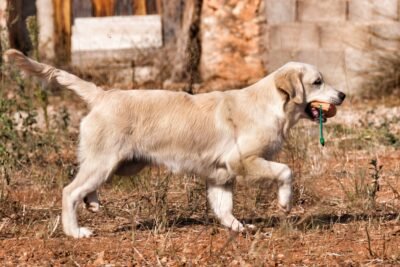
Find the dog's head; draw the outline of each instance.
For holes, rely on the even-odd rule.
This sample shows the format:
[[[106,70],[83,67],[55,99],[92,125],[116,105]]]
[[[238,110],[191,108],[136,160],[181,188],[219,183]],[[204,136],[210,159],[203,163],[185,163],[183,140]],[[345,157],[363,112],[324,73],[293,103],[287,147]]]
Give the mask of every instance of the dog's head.
[[[342,104],[342,103],[346,96],[344,93],[337,90],[325,83],[322,74],[315,68],[317,67],[305,63],[289,62],[283,66],[274,73],[274,78],[276,87],[284,96],[287,105],[291,106],[294,110],[299,111],[302,118],[308,118],[312,120],[316,120],[320,114],[312,109],[310,104],[315,101],[327,103],[336,106]]]

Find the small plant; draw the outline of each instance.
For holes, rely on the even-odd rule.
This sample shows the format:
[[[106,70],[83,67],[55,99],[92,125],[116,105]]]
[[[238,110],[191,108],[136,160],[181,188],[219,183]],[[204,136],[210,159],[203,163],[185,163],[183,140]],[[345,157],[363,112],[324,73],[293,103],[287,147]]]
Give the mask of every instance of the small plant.
[[[11,141],[16,139],[15,124],[8,112],[15,102],[11,100],[9,102],[5,99],[0,98],[0,173],[2,177],[4,177],[6,184],[10,184],[10,175],[12,168],[15,164],[15,157],[12,155],[13,151],[11,145]]]
[[[202,198],[202,194],[205,190],[205,186],[199,178],[193,175],[188,175],[184,177],[184,187],[186,195],[188,215],[186,216],[190,216],[193,214],[198,210],[201,205]]]
[[[37,176],[44,179],[51,177],[59,177],[58,172],[59,168],[54,168],[54,163],[57,167],[61,164],[53,160],[49,162],[49,157],[53,154],[58,154],[63,141],[68,134],[66,130],[69,123],[69,115],[66,109],[61,109],[52,121],[61,126],[54,129],[50,129],[50,120],[47,115],[47,94],[42,94],[43,90],[32,80],[24,80],[20,72],[9,66],[1,65],[2,81],[0,85],[0,172],[1,182],[7,185],[11,184],[14,178],[24,174],[25,170],[30,170],[32,167],[41,165],[46,162],[41,170],[44,172]],[[42,109],[47,127],[44,129],[38,125],[38,109]],[[49,185],[49,181],[43,180],[45,184]],[[65,131],[60,132],[60,128]]]
[[[383,166],[378,164],[377,159],[372,159],[370,162],[371,167],[370,168],[371,172],[372,170],[371,177],[372,181],[371,182],[367,187],[368,198],[369,206],[370,208],[374,208],[376,203],[376,195],[379,190],[380,190],[379,182],[380,176],[381,178],[381,173]]]
[[[53,117],[53,119],[56,123],[56,129],[60,129],[64,132],[67,132],[70,124],[70,115],[67,108],[64,106],[62,106],[59,110]]]
[[[377,193],[380,189],[379,180],[380,180],[383,166],[378,164],[377,159],[373,159],[369,161],[370,178],[368,178],[368,173],[366,169],[362,168],[358,169],[357,175],[353,175],[349,176],[350,180],[354,187],[349,187],[338,178],[336,176],[336,181],[338,182],[340,187],[343,191],[347,199],[353,208],[354,207],[364,209],[366,208],[370,210],[375,210]]]
[[[154,211],[154,216],[155,224],[154,229],[156,233],[164,232],[168,225],[168,205],[167,196],[170,178],[170,174],[166,174],[163,178],[159,173],[158,177],[159,177],[156,181],[154,195],[154,202],[155,200],[154,206],[155,210]]]
[[[39,58],[38,48],[39,44],[38,38],[39,34],[39,25],[38,25],[36,16],[28,16],[30,17],[26,18],[26,25],[31,43],[32,43],[33,51],[33,55],[32,55],[35,60],[38,60]]]
[[[375,62],[371,68],[366,74],[365,81],[361,87],[367,96],[371,97],[377,95],[381,96],[390,95],[400,95],[400,52],[390,51],[392,52],[382,52],[377,55]]]
[[[368,244],[368,250],[370,257],[376,257],[376,253],[372,250],[371,241],[370,235],[368,229],[367,225],[366,227],[365,225],[365,230],[367,238]]]

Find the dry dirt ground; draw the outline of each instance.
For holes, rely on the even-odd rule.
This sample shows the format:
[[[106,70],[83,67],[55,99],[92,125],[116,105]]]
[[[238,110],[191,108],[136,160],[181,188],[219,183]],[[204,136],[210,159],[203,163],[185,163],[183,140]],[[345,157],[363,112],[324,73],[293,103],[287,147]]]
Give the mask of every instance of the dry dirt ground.
[[[337,116],[326,124],[325,135],[327,145],[322,149],[318,143],[318,128],[316,124],[308,122],[300,124],[293,132],[278,160],[289,164],[295,172],[296,180],[293,212],[288,216],[281,214],[276,207],[276,186],[272,184],[236,184],[235,213],[242,221],[257,224],[257,232],[236,234],[218,225],[208,209],[205,194],[206,185],[202,179],[187,175],[171,175],[164,169],[155,167],[144,171],[139,176],[128,178],[115,178],[100,189],[101,210],[95,214],[85,210],[83,206],[79,209],[80,223],[95,230],[95,237],[76,240],[62,234],[60,222],[60,204],[62,187],[71,179],[76,171],[75,147],[77,138],[76,129],[81,107],[68,108],[73,120],[67,132],[59,136],[59,149],[50,150],[37,156],[31,163],[16,167],[8,185],[4,181],[0,193],[0,266],[174,266],[361,266],[400,266],[400,124],[399,103],[387,100],[365,101],[348,100],[339,110]],[[374,190],[375,179],[380,189]]]

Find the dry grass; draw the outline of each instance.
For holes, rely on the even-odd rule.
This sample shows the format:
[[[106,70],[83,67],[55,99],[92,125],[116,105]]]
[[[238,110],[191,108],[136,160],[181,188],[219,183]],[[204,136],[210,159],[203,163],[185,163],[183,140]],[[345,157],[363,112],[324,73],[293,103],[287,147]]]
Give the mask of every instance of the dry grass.
[[[384,96],[391,96],[395,97],[400,95],[400,53],[395,51],[385,52],[381,51],[376,53],[374,62],[370,69],[367,73],[364,73],[365,78],[362,86],[364,94],[369,97]]]
[[[97,215],[80,208],[81,223],[95,228],[99,236],[76,241],[63,235],[59,222],[61,189],[76,173],[75,147],[77,138],[77,119],[72,111],[83,110],[76,103],[59,96],[49,96],[50,106],[44,105],[39,95],[33,92],[39,87],[24,80],[17,74],[9,76],[11,70],[4,70],[1,90],[2,116],[2,182],[0,193],[0,260],[10,265],[66,264],[71,265],[176,265],[311,265],[329,264],[348,265],[371,264],[400,264],[399,244],[400,172],[398,144],[399,134],[393,126],[397,119],[376,118],[384,122],[374,129],[365,117],[365,103],[347,103],[340,109],[337,117],[326,126],[326,148],[320,148],[318,141],[318,127],[312,123],[303,123],[294,129],[278,160],[289,164],[294,171],[296,180],[293,212],[287,218],[276,209],[276,185],[272,183],[254,185],[236,183],[235,213],[241,220],[256,224],[260,229],[255,233],[235,234],[219,226],[207,208],[204,181],[198,177],[183,175],[172,175],[162,168],[148,168],[137,176],[128,178],[116,177],[100,190],[101,210]],[[340,115],[348,112],[361,115],[360,121],[341,123]],[[38,114],[42,108],[50,110],[47,124],[38,125]],[[29,115],[22,118],[22,128],[16,126],[21,119],[13,115],[22,110]],[[371,110],[386,103],[370,102]]]
[[[235,234],[221,227],[214,219],[207,206],[205,181],[192,175],[172,175],[163,168],[148,168],[135,177],[115,177],[100,190],[101,211],[96,215],[80,208],[80,221],[96,230],[98,236],[77,241],[63,235],[60,224],[61,189],[73,178],[77,168],[75,156],[78,122],[86,110],[77,98],[68,93],[51,94],[30,80],[26,80],[17,72],[2,66],[2,79],[0,91],[0,262],[10,266],[19,265],[67,265],[71,266],[92,265],[156,265],[160,266],[193,265],[237,266],[304,265],[355,265],[400,264],[400,189],[400,155],[398,148],[400,144],[399,115],[393,111],[400,103],[381,99],[360,103],[347,101],[336,117],[326,125],[326,148],[319,147],[318,126],[309,122],[302,123],[294,129],[284,149],[277,157],[277,161],[288,163],[295,174],[294,211],[288,216],[281,214],[276,206],[276,186],[273,182],[255,185],[237,183],[235,187],[235,214],[240,220],[258,225],[257,233]],[[371,89],[386,79],[387,92],[398,90],[394,74],[384,67],[371,76]],[[92,78],[99,77],[103,76],[93,73]],[[349,121],[343,118],[358,118]],[[392,78],[385,78],[388,72]]]

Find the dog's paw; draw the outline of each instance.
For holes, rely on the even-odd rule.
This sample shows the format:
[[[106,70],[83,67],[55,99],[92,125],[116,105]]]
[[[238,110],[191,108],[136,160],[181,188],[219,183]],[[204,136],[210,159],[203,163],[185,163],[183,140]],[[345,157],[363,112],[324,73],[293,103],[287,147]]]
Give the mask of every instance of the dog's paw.
[[[99,203],[97,202],[92,202],[90,203],[85,203],[85,208],[90,211],[95,213],[99,211],[100,207]]]
[[[284,206],[280,204],[278,204],[278,207],[280,211],[281,211],[286,215],[288,215],[290,213],[291,209],[291,205],[289,204]]]
[[[90,237],[93,233],[90,229],[83,227],[79,227],[81,228],[77,228],[76,231],[72,231],[74,232],[70,234],[70,235],[75,238],[81,238]]]
[[[236,232],[243,232],[245,228],[244,228],[243,224],[236,220],[230,225],[231,230],[235,231]]]
[[[254,234],[256,233],[258,229],[255,225],[251,224],[245,224],[243,232],[246,233]]]

